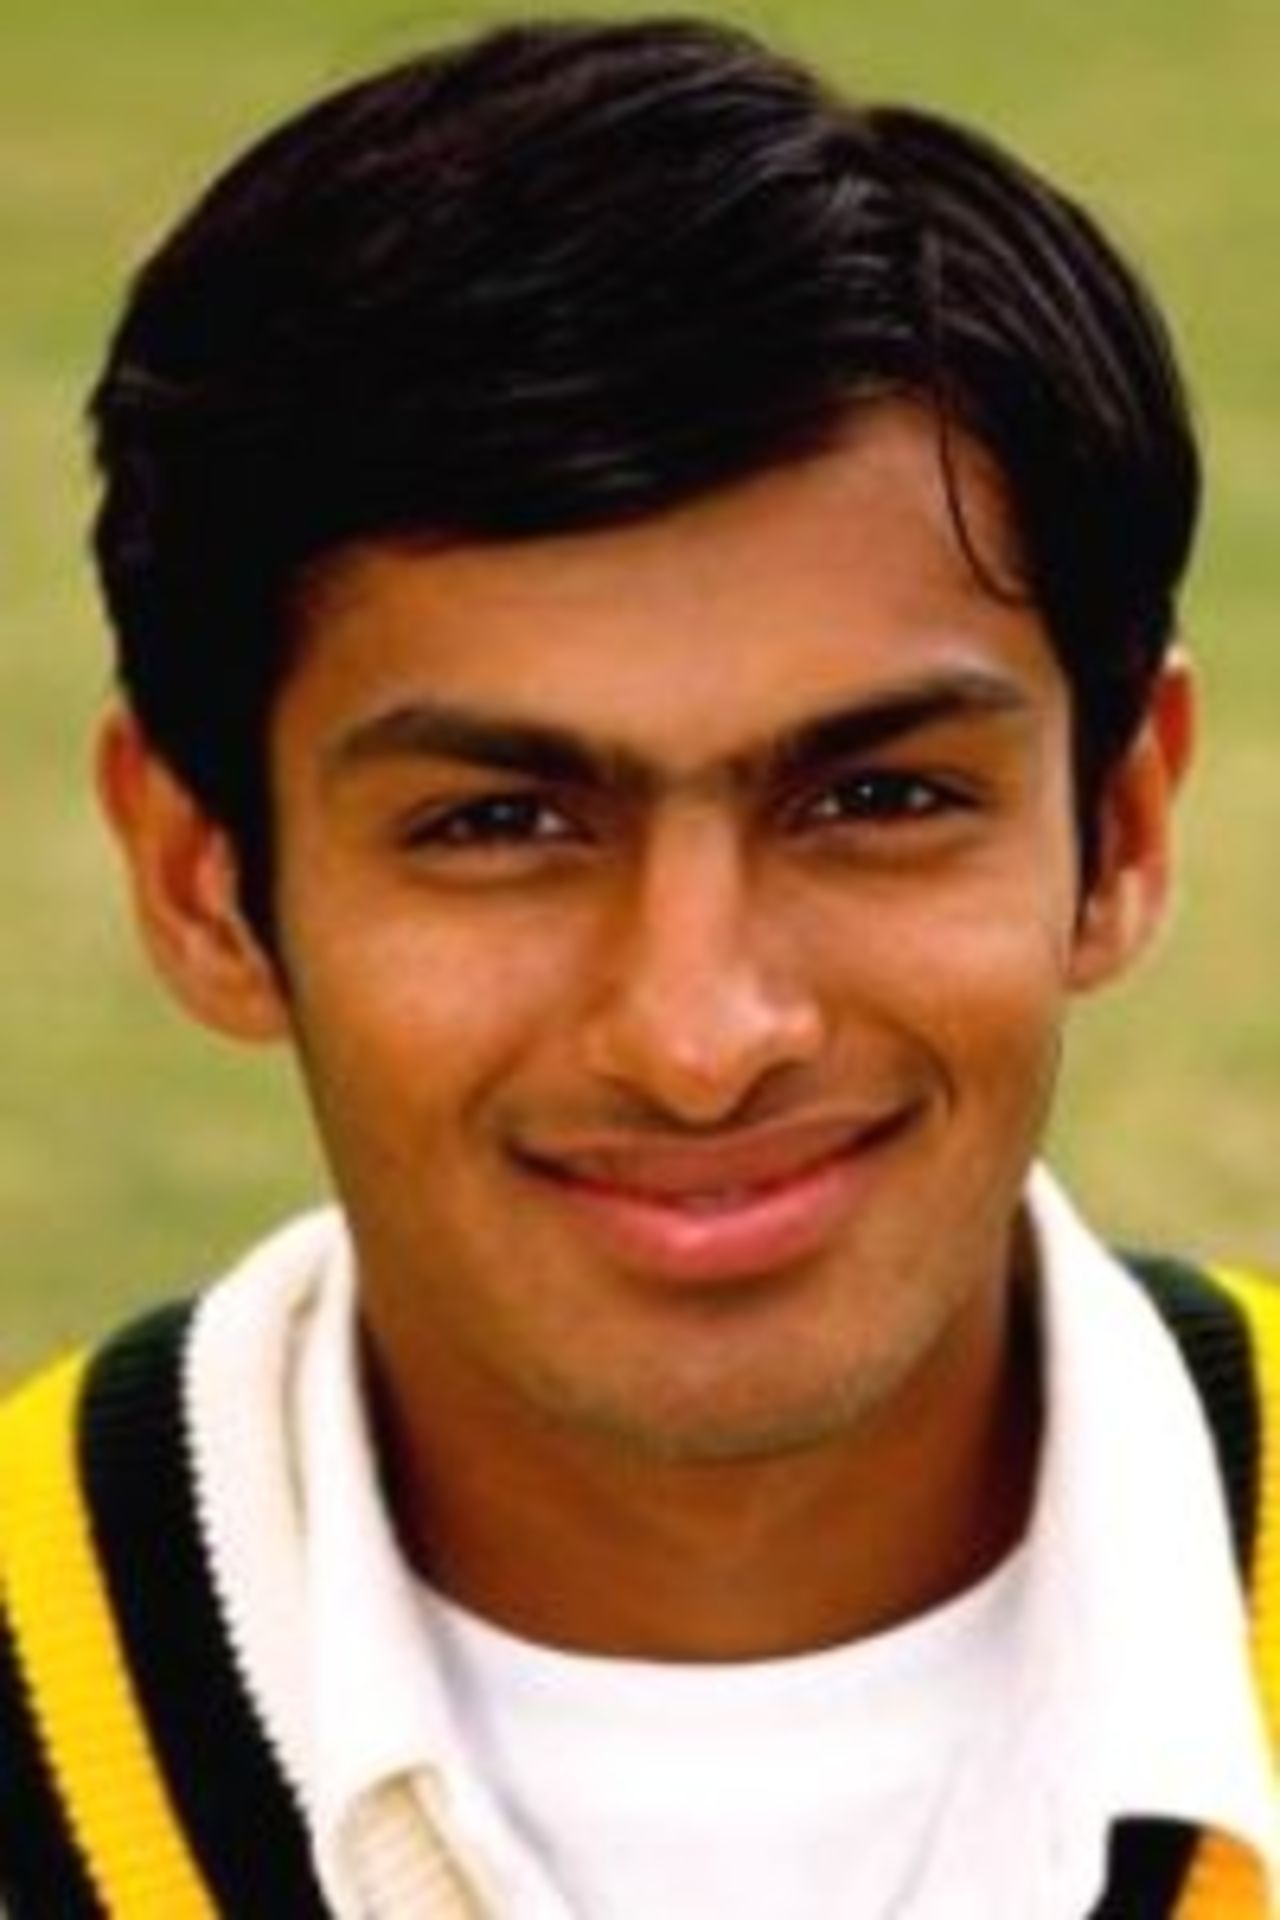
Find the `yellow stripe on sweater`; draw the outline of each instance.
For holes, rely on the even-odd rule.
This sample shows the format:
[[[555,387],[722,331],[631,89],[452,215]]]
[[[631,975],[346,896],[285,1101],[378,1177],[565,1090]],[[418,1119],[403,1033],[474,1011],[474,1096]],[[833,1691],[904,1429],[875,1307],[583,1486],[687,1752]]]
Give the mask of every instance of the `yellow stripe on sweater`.
[[[1249,1584],[1253,1668],[1272,1752],[1280,1768],[1280,1284],[1236,1271],[1214,1269],[1212,1275],[1242,1312],[1248,1327],[1259,1416],[1259,1447],[1254,1535]],[[1174,1920],[1264,1920],[1273,1910],[1268,1901],[1263,1873],[1254,1854],[1222,1835],[1209,1835],[1198,1848]]]
[[[68,1821],[106,1911],[117,1920],[213,1920],[217,1913],[187,1847],[149,1744],[101,1576],[80,1488],[76,1456],[76,1410],[85,1369],[84,1359],[74,1359],[45,1374],[7,1405],[0,1417],[0,1498],[3,1502],[3,1584],[6,1606],[50,1768],[59,1787]]]

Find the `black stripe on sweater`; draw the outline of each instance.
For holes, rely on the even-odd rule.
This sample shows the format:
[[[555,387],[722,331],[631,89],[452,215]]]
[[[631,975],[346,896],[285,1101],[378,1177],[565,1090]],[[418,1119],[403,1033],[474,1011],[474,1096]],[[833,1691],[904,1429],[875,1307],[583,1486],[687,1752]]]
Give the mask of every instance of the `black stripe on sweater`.
[[[55,1912],[61,1920],[100,1920],[106,1911],[94,1892],[86,1864],[71,1835],[45,1757],[8,1621],[0,1614],[0,1911],[10,1920],[47,1920]]]
[[[307,1834],[289,1785],[278,1769],[232,1658],[197,1523],[182,1394],[183,1355],[192,1309],[186,1304],[163,1309],[130,1327],[100,1350],[86,1377],[79,1432],[80,1466],[103,1575],[159,1763],[186,1833],[221,1914],[231,1920],[257,1920],[268,1914],[304,1920],[327,1912],[312,1872]]]
[[[1171,1920],[1199,1838],[1199,1829],[1176,1821],[1149,1819],[1122,1820],[1112,1829],[1108,1888],[1101,1901],[1093,1910],[1088,1920]]]

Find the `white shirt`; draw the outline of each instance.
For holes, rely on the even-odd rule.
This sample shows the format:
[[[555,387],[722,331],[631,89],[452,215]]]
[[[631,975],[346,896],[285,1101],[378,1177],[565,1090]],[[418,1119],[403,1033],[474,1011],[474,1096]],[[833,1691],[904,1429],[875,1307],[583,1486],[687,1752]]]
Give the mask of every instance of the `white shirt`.
[[[786,1658],[726,1663],[620,1661],[535,1647],[432,1597],[423,1600],[435,1649],[477,1766],[551,1875],[570,1912],[597,1920],[709,1920],[793,1920],[806,1914],[884,1916],[918,1911],[915,1891],[969,1748],[1003,1686],[1008,1639],[1019,1610],[1025,1559],[1017,1553],[973,1589],[905,1626],[851,1644]]]
[[[915,1920],[1081,1920],[1103,1887],[1109,1824],[1120,1815],[1164,1815],[1218,1827],[1258,1850],[1280,1887],[1280,1831],[1275,1784],[1250,1677],[1243,1610],[1211,1442],[1185,1369],[1155,1312],[1042,1174],[1033,1181],[1028,1206],[1039,1255],[1046,1370],[1046,1437],[1023,1566],[1003,1590],[999,1638],[1006,1651],[992,1703],[929,1833],[915,1884],[896,1911]],[[189,1383],[204,1511],[232,1635],[269,1732],[310,1818],[325,1895],[343,1918],[385,1913],[362,1863],[397,1850],[379,1837],[427,1812],[446,1828],[467,1882],[492,1912],[520,1920],[564,1920],[573,1910],[474,1759],[475,1734],[449,1681],[449,1647],[426,1624],[422,1592],[400,1554],[381,1500],[359,1391],[350,1249],[336,1215],[318,1215],[287,1230],[206,1297],[197,1320]]]

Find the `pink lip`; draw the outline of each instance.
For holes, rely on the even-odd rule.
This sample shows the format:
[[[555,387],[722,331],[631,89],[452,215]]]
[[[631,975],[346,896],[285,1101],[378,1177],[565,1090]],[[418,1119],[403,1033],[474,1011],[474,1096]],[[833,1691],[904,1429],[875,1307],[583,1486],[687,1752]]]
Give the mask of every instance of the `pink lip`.
[[[829,1244],[860,1200],[876,1157],[902,1132],[912,1114],[903,1112],[873,1122],[807,1125],[736,1140],[668,1145],[602,1145],[525,1163],[527,1172],[547,1182],[606,1254],[626,1268],[671,1281],[708,1284],[757,1277],[816,1256]]]

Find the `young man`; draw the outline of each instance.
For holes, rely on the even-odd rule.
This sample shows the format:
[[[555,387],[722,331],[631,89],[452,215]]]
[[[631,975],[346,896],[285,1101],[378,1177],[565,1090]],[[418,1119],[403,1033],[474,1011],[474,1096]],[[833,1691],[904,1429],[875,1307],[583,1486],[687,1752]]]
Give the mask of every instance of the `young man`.
[[[1270,1677],[1266,1401],[1275,1309],[1248,1281],[1118,1265],[1034,1164],[1071,1000],[1127,972],[1160,919],[1193,711],[1173,605],[1196,514],[1197,458],[1162,322],[1087,215],[983,140],[922,113],[853,107],[741,35],[694,22],[520,27],[411,62],[322,102],[268,138],[217,182],[137,280],[93,405],[104,490],[97,545],[119,649],[121,700],[102,737],[101,778],[154,962],[189,1011],[223,1033],[295,1049],[341,1205],[285,1229],[221,1284],[36,1383],[4,1415],[1,1882],[17,1915],[514,1915],[527,1920],[803,1920],[822,1914],[1028,1920],[1267,1913],[1280,1861],[1266,1700]]]

